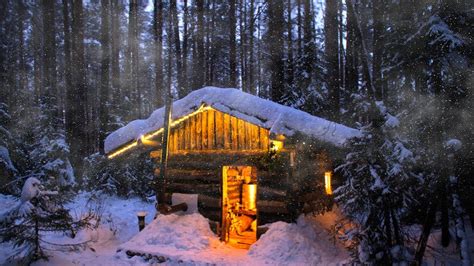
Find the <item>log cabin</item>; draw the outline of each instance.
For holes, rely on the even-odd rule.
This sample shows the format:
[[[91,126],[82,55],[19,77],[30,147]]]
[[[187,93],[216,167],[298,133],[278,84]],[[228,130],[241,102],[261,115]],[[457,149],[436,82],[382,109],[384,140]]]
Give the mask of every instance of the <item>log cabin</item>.
[[[201,214],[217,224],[216,228],[222,240],[238,246],[247,247],[257,240],[257,229],[259,225],[277,221],[293,221],[300,213],[314,211],[325,207],[320,203],[331,199],[333,166],[344,156],[344,145],[347,139],[358,135],[359,131],[337,123],[231,88],[204,87],[172,103],[168,148],[169,153],[167,170],[166,189],[167,194],[177,193],[198,194],[198,210]],[[160,175],[161,141],[164,129],[165,111],[164,107],[153,112],[149,118],[144,120],[136,120],[110,134],[105,141],[105,151],[109,159],[124,158],[127,153],[138,152],[147,152],[156,162],[155,174]]]

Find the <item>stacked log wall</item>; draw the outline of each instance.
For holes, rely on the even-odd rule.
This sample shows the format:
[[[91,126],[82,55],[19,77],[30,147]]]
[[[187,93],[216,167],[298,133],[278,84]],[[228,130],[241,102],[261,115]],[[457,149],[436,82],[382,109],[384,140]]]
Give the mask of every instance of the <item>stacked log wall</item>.
[[[258,152],[224,152],[202,153],[197,152],[184,154],[180,153],[170,154],[167,173],[168,183],[167,189],[169,193],[175,193],[198,194],[198,209],[200,213],[211,220],[218,222],[221,220],[222,180],[222,167],[228,165],[254,166],[252,159],[263,155],[267,152],[260,151]],[[280,174],[286,175],[286,173],[273,173],[261,169],[257,169],[257,178],[258,182],[257,193],[257,204],[259,219],[259,224],[263,224],[278,221],[290,221],[292,218],[287,207],[288,203],[287,184],[281,183],[275,185],[273,180],[286,180],[285,177],[278,179],[276,175]],[[159,174],[158,167],[155,174]]]

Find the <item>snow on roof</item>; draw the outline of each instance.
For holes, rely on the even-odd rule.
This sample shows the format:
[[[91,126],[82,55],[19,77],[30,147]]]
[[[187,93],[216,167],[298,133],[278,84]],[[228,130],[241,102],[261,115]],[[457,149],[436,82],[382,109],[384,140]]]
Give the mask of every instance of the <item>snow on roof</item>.
[[[347,139],[359,135],[359,131],[355,129],[318,117],[314,116],[302,111],[273,102],[241,91],[237,89],[231,88],[206,87],[192,92],[183,98],[174,102],[172,108],[172,120],[178,119],[194,112],[200,108],[203,104],[256,125],[270,130],[271,133],[284,135],[288,137],[293,135],[298,132],[313,138],[339,146],[343,145]],[[105,140],[105,152],[109,153],[124,145],[132,141],[140,139],[145,134],[156,131],[162,128],[164,124],[164,106],[154,111],[149,118],[142,120],[135,120],[123,127],[111,133]]]

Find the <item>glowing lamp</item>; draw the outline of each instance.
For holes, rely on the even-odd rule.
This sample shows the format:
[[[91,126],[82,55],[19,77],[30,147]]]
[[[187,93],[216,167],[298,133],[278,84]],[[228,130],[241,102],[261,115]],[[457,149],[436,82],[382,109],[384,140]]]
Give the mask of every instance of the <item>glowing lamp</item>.
[[[331,195],[332,194],[331,177],[332,173],[331,171],[327,171],[324,173],[325,185],[325,190],[327,195]]]
[[[283,142],[281,141],[275,140],[271,140],[270,143],[270,151],[275,152],[276,152],[282,149],[283,147]]]

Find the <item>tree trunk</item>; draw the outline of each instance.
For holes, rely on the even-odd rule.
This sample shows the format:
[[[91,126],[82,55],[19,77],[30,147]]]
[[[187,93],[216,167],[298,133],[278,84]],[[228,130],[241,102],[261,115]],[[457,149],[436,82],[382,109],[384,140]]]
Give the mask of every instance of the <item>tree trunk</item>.
[[[345,88],[346,92],[350,95],[358,91],[358,49],[356,33],[356,22],[353,8],[351,4],[347,4],[347,25],[346,52],[346,56],[345,75],[346,79],[345,84]]]
[[[196,3],[197,27],[196,36],[195,34],[196,42],[196,53],[197,57],[194,61],[193,68],[193,81],[194,79],[193,89],[201,88],[204,84],[204,72],[203,74],[205,52],[204,41],[204,0],[196,0],[195,3]]]
[[[376,100],[382,100],[384,96],[383,90],[382,71],[382,62],[384,41],[383,40],[384,29],[383,16],[383,11],[385,7],[384,0],[374,0],[373,3],[373,69],[372,78],[374,83],[375,91],[375,96]]]
[[[287,49],[288,53],[287,58],[287,78],[286,80],[288,89],[290,89],[293,87],[294,77],[294,69],[293,54],[293,50],[292,29],[292,20],[291,15],[292,9],[291,0],[287,0]]]
[[[188,81],[187,65],[188,53],[189,52],[188,43],[189,36],[188,23],[189,16],[188,11],[188,1],[184,0],[183,15],[183,39],[182,60],[182,85],[186,92],[186,94],[190,92]]]
[[[256,0],[250,0],[249,19],[249,59],[247,67],[248,73],[248,92],[254,95],[256,94],[256,88],[254,80],[254,66],[255,62],[254,57],[254,29],[255,25],[254,2]]]
[[[108,99],[109,101],[110,73],[110,47],[109,42],[110,38],[109,29],[110,31],[109,22],[109,17],[110,5],[109,0],[101,0],[102,9],[101,13],[101,79],[100,95],[99,110],[99,120],[100,124],[99,133],[99,147],[101,152],[103,152],[105,138],[108,132],[109,116],[108,112],[109,104]]]
[[[297,0],[297,20],[298,28],[297,35],[298,33],[297,40],[297,53],[299,58],[301,58],[302,54],[302,28],[303,30],[301,11],[301,7],[302,3],[300,2],[303,0]]]
[[[121,100],[122,93],[121,89],[120,74],[120,22],[119,18],[120,16],[120,8],[119,1],[112,1],[111,20],[111,59],[112,85],[113,91],[112,97],[113,105],[112,109],[116,114],[119,110],[119,104]]]
[[[33,81],[35,100],[35,102],[38,106],[40,102],[40,97],[42,93],[42,74],[43,70],[42,53],[42,44],[41,40],[42,24],[41,22],[42,18],[39,11],[39,5],[35,5],[35,9],[33,10],[32,23],[32,34],[33,56]]]
[[[73,88],[72,87],[72,77],[71,54],[71,33],[70,16],[70,12],[69,8],[70,0],[62,0],[63,25],[64,37],[64,44],[65,76],[65,89],[66,93],[65,102],[65,108],[66,134],[66,139],[72,139],[71,131],[67,130],[71,126],[67,124],[73,120],[71,110],[68,106],[68,104],[72,103],[71,96]]]
[[[179,32],[179,27],[178,8],[175,0],[171,0],[170,3],[171,14],[171,18],[173,29],[172,33],[174,38],[174,48],[176,64],[177,80],[177,88],[178,94],[180,98],[184,97],[187,93],[185,89],[182,84],[183,79],[182,66],[182,61],[181,46]]]
[[[54,128],[58,128],[59,118],[58,104],[57,97],[58,93],[57,88],[56,55],[55,28],[55,0],[42,0],[43,10],[43,34],[44,38],[43,53],[43,62],[44,66],[43,73],[43,87],[44,89],[42,97],[42,102],[45,114],[49,119],[46,122]]]
[[[82,159],[87,153],[87,136],[86,132],[87,126],[87,112],[88,108],[86,80],[86,73],[84,51],[84,30],[83,5],[82,0],[73,0],[72,3],[72,54],[71,61],[75,63],[72,64],[72,88],[68,96],[66,107],[71,109],[69,109],[71,120],[66,123],[66,129],[71,137],[68,142],[71,148],[71,154],[73,155],[72,162],[76,170],[80,173],[82,166]]]
[[[310,0],[304,0],[304,20],[303,31],[304,35],[303,40],[303,60],[302,64],[304,74],[303,79],[303,88],[307,88],[311,83],[311,78],[313,70],[313,66],[315,59],[313,38],[312,35],[312,18],[310,4]],[[336,46],[337,44],[337,27],[336,29]],[[336,47],[336,55],[337,53],[337,45]],[[334,3],[334,0],[329,1]]]
[[[239,9],[239,18],[240,40],[240,71],[241,83],[242,83],[241,87],[243,91],[248,91],[247,68],[247,49],[248,51],[247,42],[247,34],[246,27],[247,15],[246,4],[244,0],[240,0],[239,3],[240,8]]]
[[[342,1],[338,1],[338,11],[339,9],[338,16],[338,21],[339,21],[338,25],[339,45],[339,60],[338,58],[339,64],[339,87],[340,91],[344,86],[345,85],[344,68],[344,59],[345,53],[344,55],[343,34],[343,8]]]
[[[163,24],[163,4],[162,0],[154,0],[154,16],[153,27],[154,31],[155,55],[154,59],[155,69],[155,82],[156,104],[157,107],[161,107],[164,103],[164,95],[165,89],[163,86],[164,79],[163,78]]]
[[[137,26],[138,10],[138,0],[130,0],[129,5],[129,14],[128,37],[128,42],[127,53],[125,57],[126,64],[127,81],[126,86],[131,99],[133,104],[133,112],[131,112],[131,117],[128,119],[139,117],[141,117],[141,91],[139,86],[138,77],[138,30]]]
[[[237,66],[236,43],[236,0],[230,0],[229,3],[229,70],[230,68],[229,77],[229,87],[236,87],[237,83]]]
[[[324,29],[325,31],[325,55],[327,63],[327,81],[329,93],[329,106],[331,113],[329,114],[333,119],[334,121],[338,121],[339,117],[340,101],[339,80],[338,76],[339,72],[338,55],[338,32],[337,5],[338,1],[330,0],[326,0],[325,21]]]
[[[276,102],[282,103],[284,94],[284,44],[284,26],[283,1],[270,1],[268,4],[268,37],[269,54],[270,59],[268,68],[271,76],[270,81],[270,89],[271,99]]]
[[[19,91],[23,94],[27,87],[28,82],[27,69],[25,54],[25,35],[24,35],[26,15],[27,10],[23,0],[19,0],[17,4],[18,24],[18,71]],[[10,112],[12,110],[13,106],[10,106]]]

